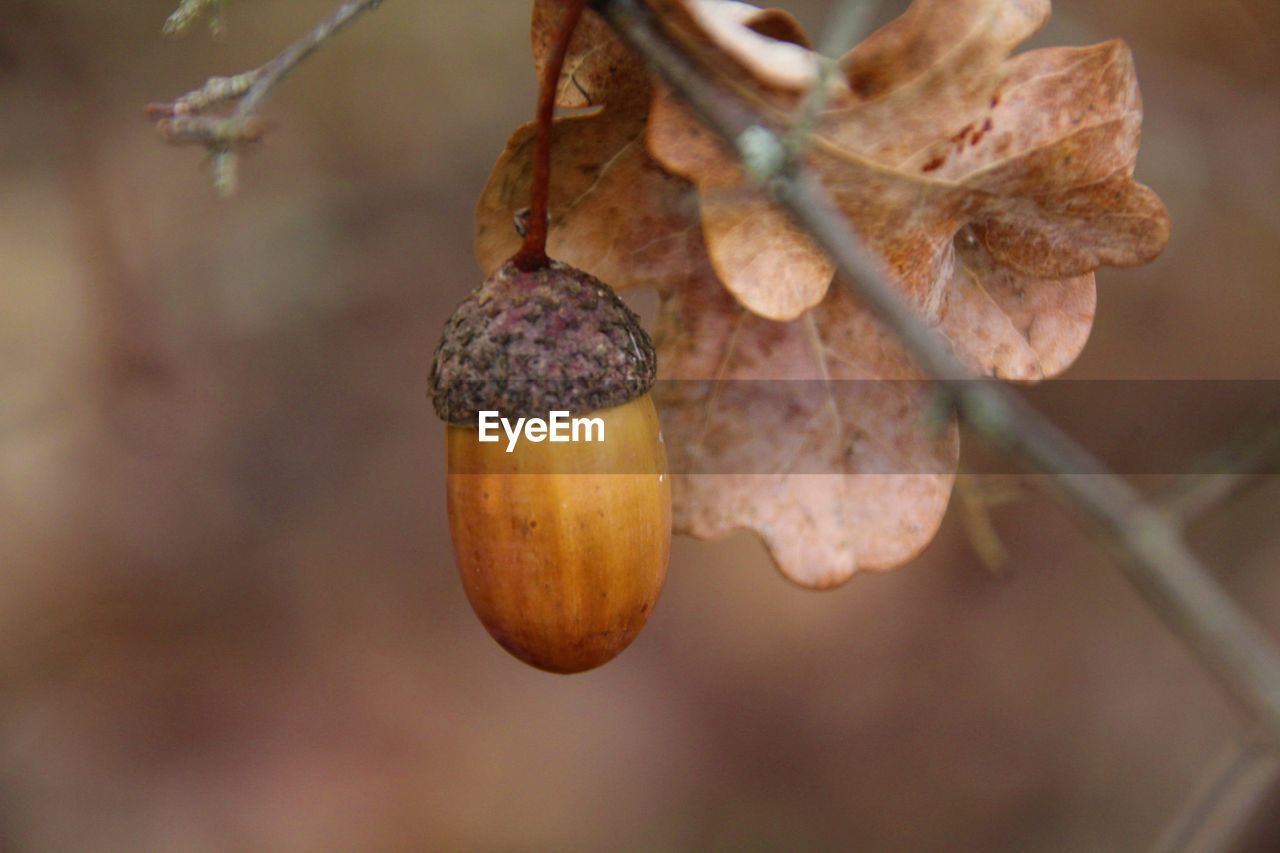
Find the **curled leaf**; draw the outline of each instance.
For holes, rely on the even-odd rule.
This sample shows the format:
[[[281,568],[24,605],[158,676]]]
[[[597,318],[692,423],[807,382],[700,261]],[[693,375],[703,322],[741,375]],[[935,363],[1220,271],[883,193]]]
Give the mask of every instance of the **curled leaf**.
[[[844,85],[835,87],[817,123],[807,159],[872,250],[884,261],[906,296],[932,321],[940,323],[955,267],[954,237],[971,226],[996,261],[1032,277],[1066,279],[1088,274],[1100,264],[1131,265],[1151,259],[1168,240],[1168,218],[1157,196],[1132,180],[1142,107],[1128,49],[1118,40],[1087,48],[1037,50],[1008,60],[1008,52],[1043,22],[1048,3],[1005,0],[917,0],[901,18],[879,31],[843,59]],[[771,319],[793,319],[819,302],[830,284],[831,266],[804,236],[788,232],[780,213],[760,197],[737,163],[737,155],[715,140],[667,93],[656,94],[647,140],[661,164],[699,186],[704,231],[718,275],[748,309]],[[803,89],[778,86],[781,78],[766,67],[767,50],[728,52],[739,67],[734,89],[781,123],[787,121]],[[703,38],[727,42],[719,27],[710,27]],[[704,19],[671,11],[677,23]]]
[[[596,106],[603,102],[610,93],[616,92],[618,82],[626,78],[643,77],[643,72],[636,61],[603,21],[589,10],[580,20],[572,36],[557,90],[556,105],[568,108],[582,108]],[[549,58],[566,10],[564,0],[534,0],[531,30],[535,67],[540,80]]]
[[[553,132],[548,251],[554,257],[588,271],[619,289],[641,286],[661,287],[673,266],[683,264],[681,235],[697,227],[696,201],[688,184],[661,168],[645,149],[644,136],[652,88],[642,67],[622,47],[598,18],[588,9],[580,24],[591,37],[583,40],[581,28],[571,42],[560,90],[589,98],[597,111],[556,119]],[[535,124],[529,123],[515,130],[493,170],[477,206],[476,252],[481,267],[490,272],[512,255],[520,245],[512,221],[529,202]],[[535,61],[541,65],[552,41],[546,32],[558,19],[558,3],[542,0],[535,5],[534,38]],[[578,96],[565,95],[569,104],[578,104]]]

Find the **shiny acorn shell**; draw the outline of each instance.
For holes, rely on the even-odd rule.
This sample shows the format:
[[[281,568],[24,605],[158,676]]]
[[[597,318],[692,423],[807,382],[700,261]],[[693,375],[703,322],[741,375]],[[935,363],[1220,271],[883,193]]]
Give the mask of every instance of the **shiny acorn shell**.
[[[580,672],[606,663],[632,642],[645,622],[661,591],[669,556],[671,528],[670,484],[656,410],[649,394],[622,404],[588,414],[604,421],[604,442],[540,443],[521,442],[508,454],[505,442],[481,443],[476,428],[447,426],[448,502],[451,533],[462,582],[473,609],[494,639],[516,657],[536,667],[558,673]]]

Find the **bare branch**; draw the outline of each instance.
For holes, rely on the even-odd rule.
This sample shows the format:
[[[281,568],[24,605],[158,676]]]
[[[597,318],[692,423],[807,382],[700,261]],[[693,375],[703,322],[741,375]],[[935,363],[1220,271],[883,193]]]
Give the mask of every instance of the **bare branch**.
[[[236,112],[242,117],[252,114],[268,96],[271,90],[326,41],[342,30],[361,14],[377,7],[383,0],[346,0],[326,19],[321,22],[306,36],[293,44],[275,58],[259,69],[253,82],[240,102]]]
[[[800,157],[808,145],[819,118],[828,100],[831,77],[839,67],[840,60],[860,39],[875,8],[875,0],[843,0],[832,16],[827,28],[827,35],[821,47],[814,84],[799,106],[786,140],[793,157]]]
[[[994,576],[1004,576],[1010,574],[1008,551],[993,523],[991,510],[1000,505],[1025,497],[1030,488],[1025,477],[997,477],[960,474],[955,481],[956,506],[973,550],[986,569]]]
[[[1280,462],[1280,411],[1273,410],[1231,436],[1199,462],[1194,469],[1181,476],[1156,495],[1155,502],[1172,520],[1187,524],[1204,515],[1236,494],[1259,475],[1275,469]]]
[[[1280,761],[1265,741],[1253,736],[1242,742],[1234,742],[1212,766],[1180,812],[1161,834],[1152,849],[1161,853],[1188,853],[1195,851],[1232,849],[1246,833],[1260,806],[1274,788],[1280,776]]]
[[[201,87],[171,102],[151,104],[146,109],[148,116],[157,119],[179,116],[196,115],[210,109],[241,98],[262,72],[260,68],[229,77],[212,77]]]
[[[840,279],[893,331],[954,404],[960,416],[983,438],[1035,469],[1054,476],[1042,478],[1091,525],[1096,534],[1112,548],[1127,579],[1224,687],[1259,718],[1272,746],[1280,745],[1280,657],[1263,631],[1235,604],[1186,546],[1177,527],[1162,512],[1144,502],[1141,495],[1003,385],[971,375],[956,358],[945,340],[903,301],[877,258],[870,254],[818,179],[793,157],[785,155],[763,185],[837,264]],[[746,135],[757,142],[769,135],[777,148],[785,150],[781,133],[728,89],[717,84],[695,58],[666,34],[650,10],[638,0],[594,0],[593,6],[703,122],[733,147]]]
[[[170,102],[150,104],[145,110],[167,142],[178,145],[198,144],[206,147],[210,155],[216,185],[225,195],[235,188],[236,151],[245,144],[259,140],[265,131],[265,126],[255,114],[277,85],[318,48],[362,14],[377,7],[383,0],[346,0],[329,16],[314,27],[311,31],[261,67],[229,77],[212,77],[201,87]],[[166,31],[172,30],[172,21],[186,10],[188,15],[194,15],[207,4],[207,0],[186,0],[166,25]],[[214,114],[209,111],[231,104],[235,105],[227,114]]]

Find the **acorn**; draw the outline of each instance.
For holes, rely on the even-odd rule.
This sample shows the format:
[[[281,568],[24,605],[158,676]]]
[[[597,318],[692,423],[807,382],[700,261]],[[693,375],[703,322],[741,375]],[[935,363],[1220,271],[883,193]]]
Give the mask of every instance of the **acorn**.
[[[666,574],[671,532],[670,485],[657,413],[650,394],[656,370],[654,345],[634,314],[607,285],[583,271],[553,260],[536,269],[523,269],[513,259],[499,268],[460,306],[447,323],[431,369],[430,390],[436,413],[447,422],[447,489],[450,529],[457,563],[468,599],[486,629],[504,649],[534,667],[563,674],[588,670],[609,661],[634,640],[655,605]]]

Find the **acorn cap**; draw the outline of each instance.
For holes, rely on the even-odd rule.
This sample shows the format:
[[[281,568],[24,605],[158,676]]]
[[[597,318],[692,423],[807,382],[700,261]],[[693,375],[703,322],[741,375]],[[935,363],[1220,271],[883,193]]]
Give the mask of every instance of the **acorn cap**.
[[[500,267],[458,307],[447,323],[435,354],[428,384],[434,407],[440,418],[454,425],[476,426],[479,410],[498,411],[502,417],[545,417],[553,410],[583,413],[624,404],[650,391],[656,375],[656,354],[651,340],[640,324],[638,317],[607,285],[587,273],[555,260],[543,269],[525,272],[509,261]]]

